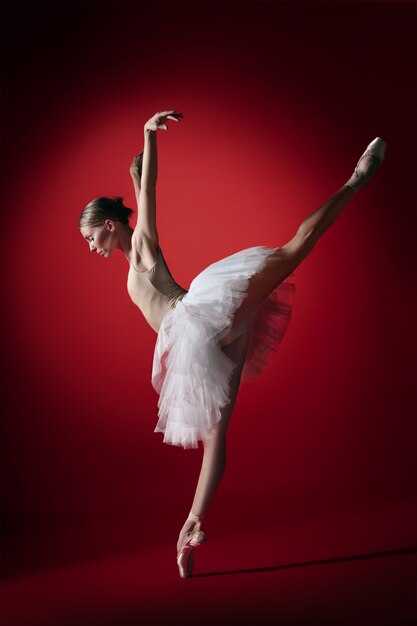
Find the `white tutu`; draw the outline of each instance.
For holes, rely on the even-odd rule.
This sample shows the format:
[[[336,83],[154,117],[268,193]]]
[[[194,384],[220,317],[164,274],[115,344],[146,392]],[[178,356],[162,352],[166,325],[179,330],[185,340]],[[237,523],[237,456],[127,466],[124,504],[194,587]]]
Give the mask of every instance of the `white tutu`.
[[[241,380],[243,384],[258,375],[270,359],[285,334],[292,312],[292,301],[296,286],[289,276],[262,302],[253,315],[236,328],[232,328],[234,314],[246,296],[250,277],[262,270],[266,265],[266,259],[277,249],[264,246],[255,246],[237,252],[210,265],[194,278],[190,285],[188,293],[164,317],[160,327],[154,353],[152,375],[152,386],[159,395],[159,418],[154,432],[164,432],[163,442],[188,448],[197,448],[199,440],[208,440],[212,426],[221,419],[221,408],[229,403],[230,380],[236,365],[222,350],[222,346],[250,327],[250,340]]]

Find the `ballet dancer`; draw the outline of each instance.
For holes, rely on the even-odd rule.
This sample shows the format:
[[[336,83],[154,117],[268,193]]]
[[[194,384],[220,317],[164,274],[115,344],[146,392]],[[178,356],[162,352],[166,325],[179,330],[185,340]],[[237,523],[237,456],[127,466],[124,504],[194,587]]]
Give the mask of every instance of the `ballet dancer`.
[[[241,250],[208,266],[193,279],[188,290],[179,285],[172,276],[160,247],[156,221],[157,148],[156,136],[158,130],[168,131],[167,120],[179,122],[185,117],[174,109],[155,113],[144,125],[144,150],[133,159],[130,168],[138,210],[137,223],[133,229],[128,222],[133,210],[124,205],[120,196],[95,198],[82,210],[78,227],[91,252],[110,258],[117,249],[123,253],[129,264],[127,290],[131,299],[157,334],[152,371],[152,385],[159,395],[159,418],[154,431],[164,433],[163,443],[196,449],[200,440],[203,445],[202,464],[190,512],[179,534],[177,545],[177,564],[181,578],[191,577],[194,565],[194,549],[206,542],[206,535],[202,528],[202,521],[224,474],[226,459],[226,433],[241,382],[251,380],[261,372],[285,334],[291,315],[295,285],[293,281],[294,271],[313,249],[320,238],[333,223],[353,196],[369,181],[385,158],[386,142],[378,137],[368,145],[347,182],[318,208],[304,219],[293,238],[281,247],[256,246]]]

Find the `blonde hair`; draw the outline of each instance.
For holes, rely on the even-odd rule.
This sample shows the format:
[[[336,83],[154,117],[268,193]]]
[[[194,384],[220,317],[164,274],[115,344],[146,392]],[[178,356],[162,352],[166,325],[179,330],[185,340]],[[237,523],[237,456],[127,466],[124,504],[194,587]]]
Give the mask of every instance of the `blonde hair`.
[[[112,198],[104,197],[99,197],[94,199],[87,204],[81,213],[78,226],[79,228],[89,226],[93,227],[103,225],[106,219],[111,219],[115,221],[119,221],[125,224],[129,224],[129,219],[134,211],[123,204],[123,197],[116,196]]]

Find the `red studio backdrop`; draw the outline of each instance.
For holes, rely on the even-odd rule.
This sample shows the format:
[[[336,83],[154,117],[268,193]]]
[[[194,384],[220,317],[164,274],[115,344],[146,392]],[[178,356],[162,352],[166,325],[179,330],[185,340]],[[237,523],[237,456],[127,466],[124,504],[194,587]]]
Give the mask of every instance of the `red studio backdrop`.
[[[212,262],[248,246],[281,246],[293,236],[303,219],[345,183],[369,141],[379,135],[388,142],[386,161],[371,183],[353,199],[297,271],[293,318],[277,354],[258,379],[242,387],[229,425],[227,470],[207,517],[212,532],[232,527],[257,533],[265,516],[273,523],[310,524],[322,529],[320,546],[310,539],[311,554],[330,545],[342,551],[399,548],[415,543],[415,407],[412,375],[415,358],[414,254],[415,248],[415,97],[410,70],[415,53],[414,3],[187,3],[34,3],[3,5],[2,134],[2,272],[3,386],[2,483],[3,568],[7,575],[158,544],[163,532],[174,551],[178,532],[191,506],[203,452],[162,444],[162,435],[155,432],[158,397],[150,383],[155,334],[128,296],[126,287],[128,264],[120,252],[108,260],[91,253],[76,227],[82,209],[93,197],[123,195],[125,204],[137,211],[129,171],[132,158],[143,149],[143,123],[157,111],[175,108],[185,119],[158,133],[157,221],[161,247],[173,276],[186,290],[194,276]],[[350,531],[359,518],[362,531],[356,535]]]

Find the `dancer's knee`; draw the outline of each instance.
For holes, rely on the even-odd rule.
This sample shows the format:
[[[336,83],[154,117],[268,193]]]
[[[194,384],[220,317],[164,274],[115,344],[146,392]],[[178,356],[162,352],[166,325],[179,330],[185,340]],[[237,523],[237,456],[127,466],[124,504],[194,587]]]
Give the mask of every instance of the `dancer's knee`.
[[[295,270],[306,257],[311,253],[318,241],[319,237],[318,233],[316,231],[312,231],[307,234],[299,230],[293,238],[283,246],[277,250],[277,253],[274,259],[277,273],[282,280]]]

